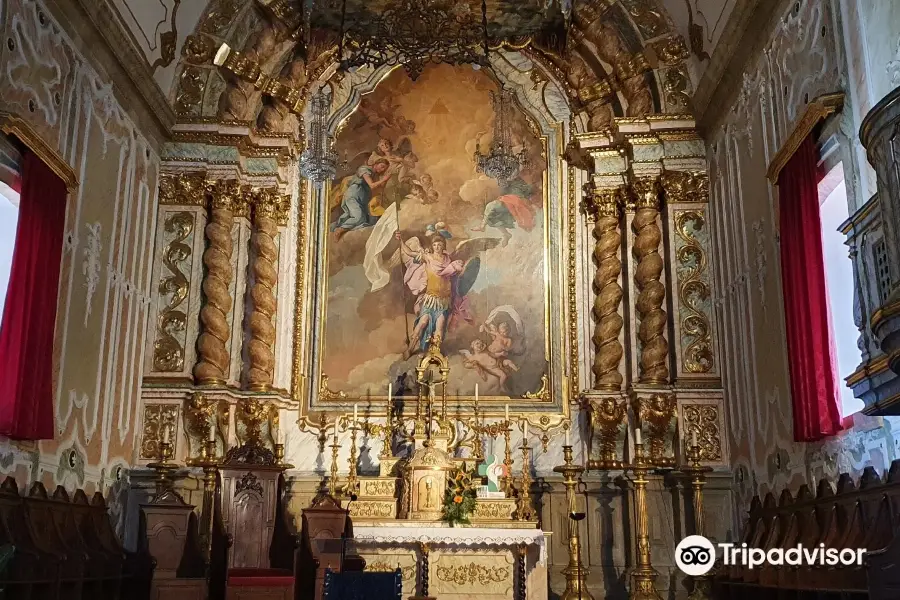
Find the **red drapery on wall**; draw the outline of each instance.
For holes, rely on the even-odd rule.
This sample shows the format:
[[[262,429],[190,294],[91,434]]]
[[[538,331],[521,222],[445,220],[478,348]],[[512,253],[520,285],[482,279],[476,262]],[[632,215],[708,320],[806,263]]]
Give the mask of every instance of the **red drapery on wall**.
[[[65,222],[67,190],[64,182],[33,153],[26,151],[23,157],[22,183],[16,239],[9,283],[0,332],[0,433],[14,439],[53,439],[53,349],[59,281],[59,274]]]
[[[816,441],[840,431],[841,423],[826,285],[818,194],[819,173],[817,169],[818,155],[814,140],[809,135],[781,172],[778,180],[780,213],[781,270],[783,286],[788,359],[790,372],[795,442]]]

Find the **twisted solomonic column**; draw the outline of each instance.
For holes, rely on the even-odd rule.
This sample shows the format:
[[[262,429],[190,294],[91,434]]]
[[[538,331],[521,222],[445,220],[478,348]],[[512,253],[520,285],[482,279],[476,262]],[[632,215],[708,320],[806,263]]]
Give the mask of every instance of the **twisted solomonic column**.
[[[594,220],[593,236],[595,240],[593,256],[596,267],[593,283],[595,297],[592,311],[595,323],[592,339],[595,349],[593,367],[594,380],[593,389],[619,392],[624,378],[618,369],[624,353],[619,338],[624,322],[618,311],[624,294],[619,279],[622,269],[620,219],[622,193],[620,188],[592,189],[585,199],[586,208]]]
[[[235,203],[239,201],[241,191],[239,181],[226,181],[210,182],[206,188],[210,199],[210,217],[205,229],[208,244],[202,258],[206,271],[202,285],[205,301],[200,313],[202,332],[198,340],[198,361],[193,370],[196,383],[202,385],[224,385],[229,371],[230,357],[228,345],[230,334],[228,315],[232,307],[232,298],[229,291],[232,278],[231,258],[232,254],[232,227]]]
[[[274,356],[275,328],[273,322],[276,309],[276,299],[274,291],[277,281],[277,247],[275,241],[278,232],[277,215],[281,198],[274,189],[262,189],[257,192],[253,205],[253,229],[251,243],[253,253],[251,267],[253,278],[253,284],[250,292],[252,306],[249,318],[249,339],[247,343],[247,353],[249,361],[246,383],[250,391],[266,391],[270,389],[274,380],[275,354]]]
[[[636,307],[639,318],[638,337],[641,343],[639,363],[640,367],[639,382],[649,384],[667,384],[669,373],[667,363],[668,345],[665,335],[667,316],[663,307],[665,299],[665,287],[661,280],[664,264],[659,252],[662,235],[658,224],[659,210],[659,184],[658,177],[637,177],[632,183],[636,212],[631,226],[634,234],[633,253],[636,261],[635,282],[638,292]]]

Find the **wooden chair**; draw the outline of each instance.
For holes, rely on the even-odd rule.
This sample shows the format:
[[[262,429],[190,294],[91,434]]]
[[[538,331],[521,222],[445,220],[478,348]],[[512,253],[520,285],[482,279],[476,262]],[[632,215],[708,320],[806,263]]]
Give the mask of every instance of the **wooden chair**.
[[[226,600],[294,600],[296,553],[299,544],[298,539],[288,531],[280,509],[283,467],[277,465],[274,455],[270,450],[257,444],[249,443],[229,451],[219,470],[218,501],[216,528],[221,534],[214,538],[214,545],[225,545],[224,551],[219,552],[219,559],[225,562],[223,573]],[[273,546],[273,539],[280,542]]]

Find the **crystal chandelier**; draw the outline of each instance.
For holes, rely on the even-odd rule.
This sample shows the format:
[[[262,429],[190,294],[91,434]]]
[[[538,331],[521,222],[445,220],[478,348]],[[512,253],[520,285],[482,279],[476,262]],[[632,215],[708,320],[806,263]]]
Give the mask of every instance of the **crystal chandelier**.
[[[486,0],[481,1],[481,14],[476,16],[467,3],[453,0],[399,0],[376,16],[368,18],[361,22],[348,22],[346,0],[342,0],[339,49],[340,65],[341,70],[352,71],[365,65],[375,69],[386,64],[402,64],[412,80],[416,80],[428,64],[446,63],[456,65],[467,64],[486,68],[489,64],[489,44]]]
[[[489,154],[482,154],[480,144],[475,153],[475,159],[477,170],[494,179],[502,186],[513,178],[526,166],[527,160],[526,148],[524,147],[517,153],[513,153],[510,128],[511,114],[511,93],[502,87],[499,93],[491,93],[495,116],[492,141]]]
[[[300,174],[305,178],[312,181],[318,185],[334,177],[337,169],[338,157],[331,144],[331,140],[327,131],[327,119],[331,101],[330,97],[325,93],[323,85],[311,99],[310,104],[309,119],[307,125],[307,146],[300,158],[299,164]]]

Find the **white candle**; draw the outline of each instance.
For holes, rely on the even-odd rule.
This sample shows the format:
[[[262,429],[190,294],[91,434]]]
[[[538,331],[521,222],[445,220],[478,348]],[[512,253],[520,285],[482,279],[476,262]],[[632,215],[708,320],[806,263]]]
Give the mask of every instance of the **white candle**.
[[[642,445],[641,429],[636,427],[635,432],[635,444],[638,445]]]
[[[509,408],[508,403],[505,407],[505,420],[508,421],[509,421]]]
[[[276,430],[276,443],[280,445],[284,445],[284,435],[280,427]]]
[[[527,420],[523,422],[523,445],[527,445],[528,431],[528,422]]]
[[[209,430],[209,441],[215,442],[216,438],[216,425],[214,417],[210,419]]]
[[[477,383],[475,385],[474,397],[474,401],[476,408],[477,408],[479,400],[479,387]]]
[[[355,427],[358,421],[358,405],[354,403],[353,420],[353,424]]]
[[[691,432],[691,444],[692,448],[697,446],[698,445],[697,440],[697,433],[695,428]]]
[[[570,437],[570,431],[567,427],[567,429],[565,429],[565,446],[571,446]]]
[[[167,444],[170,443],[170,431],[168,426],[164,426],[163,429],[163,443]]]
[[[389,408],[392,401],[392,383],[389,383],[388,388],[388,404]]]

